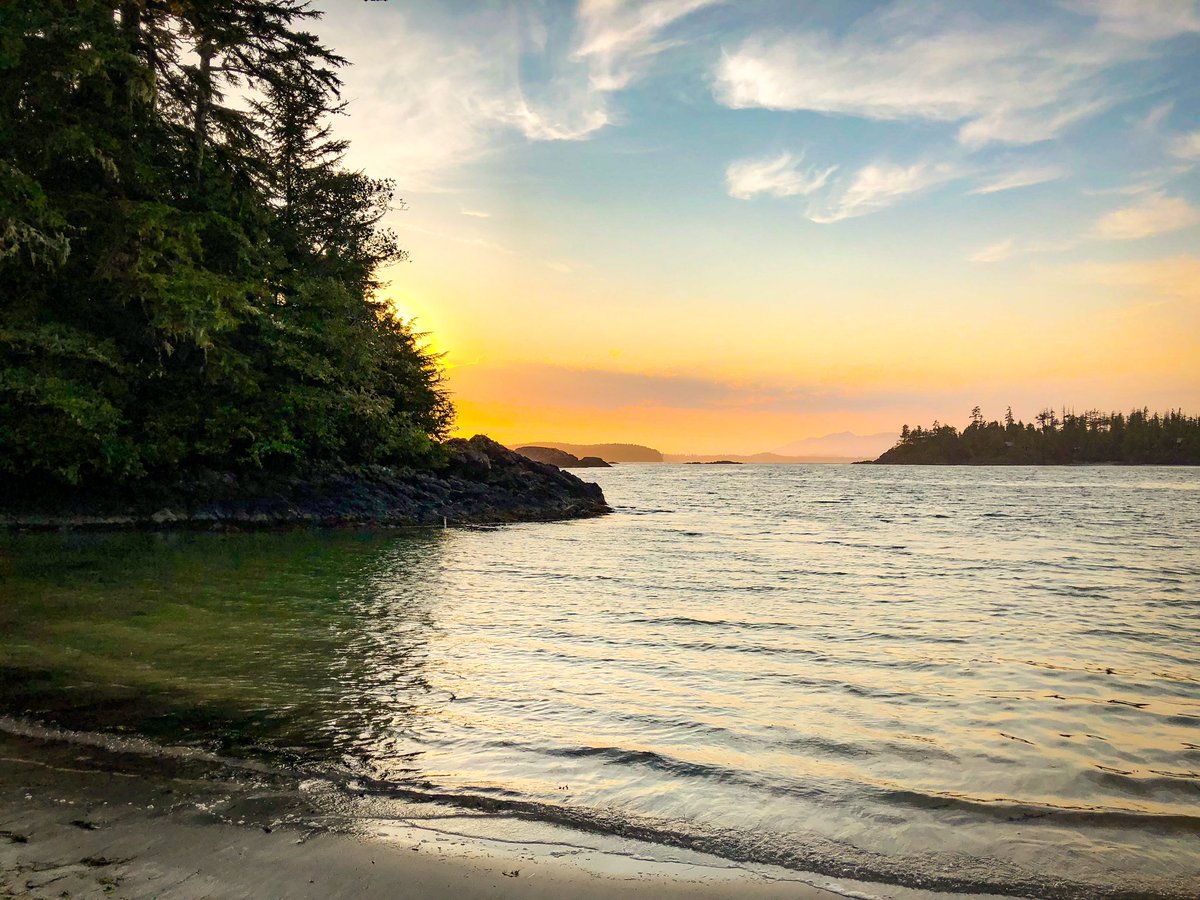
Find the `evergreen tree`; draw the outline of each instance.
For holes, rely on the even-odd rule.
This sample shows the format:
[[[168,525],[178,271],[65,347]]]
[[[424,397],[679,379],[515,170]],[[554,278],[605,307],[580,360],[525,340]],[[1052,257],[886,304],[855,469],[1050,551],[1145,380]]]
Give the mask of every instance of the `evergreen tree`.
[[[328,121],[339,110],[337,69],[344,61],[299,27],[318,13],[299,0],[44,0],[0,5],[0,337],[0,472],[30,485],[118,483],[172,477],[187,469],[293,465],[310,461],[428,463],[452,416],[436,364],[410,329],[376,300],[379,267],[402,257],[393,235],[379,226],[392,198],[393,184],[346,170],[339,163],[346,145],[331,138]]]
[[[936,422],[932,429],[903,426],[898,443],[879,458],[878,462],[920,464],[1014,464],[1021,465],[1119,462],[1133,464],[1200,465],[1200,417],[1188,417],[1178,409],[1151,415],[1147,409],[1133,411],[1127,417],[1119,413],[1104,414],[1092,409],[1080,415],[1063,410],[1061,422],[1049,408],[1036,417],[1040,427],[1016,421],[1009,407],[1004,422],[984,422],[977,406],[972,412],[971,423],[962,433]]]

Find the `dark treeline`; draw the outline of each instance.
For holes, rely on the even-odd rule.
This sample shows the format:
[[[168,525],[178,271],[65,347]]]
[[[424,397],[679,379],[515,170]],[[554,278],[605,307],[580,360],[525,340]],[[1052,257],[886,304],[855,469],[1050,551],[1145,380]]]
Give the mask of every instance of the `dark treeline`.
[[[10,0],[0,4],[0,480],[13,484],[132,484],[195,469],[289,471],[303,464],[407,463],[420,466],[435,462],[452,414],[436,363],[413,332],[376,298],[378,269],[405,256],[380,221],[393,202],[393,184],[345,167],[345,145],[330,134],[330,120],[340,112],[338,68],[345,62],[303,29],[317,14],[300,0]]]
[[[1036,416],[1036,424],[1015,420],[1009,407],[1003,421],[985,421],[979,406],[974,408],[969,425],[962,431],[935,421],[930,428],[903,426],[898,443],[876,461],[880,463],[909,464],[1002,464],[1033,465],[1085,463],[1165,464],[1200,465],[1200,418],[1186,416],[1180,411],[1151,414],[1147,408],[1126,414],[1091,411],[1080,414],[1064,411],[1058,414],[1048,408]]]

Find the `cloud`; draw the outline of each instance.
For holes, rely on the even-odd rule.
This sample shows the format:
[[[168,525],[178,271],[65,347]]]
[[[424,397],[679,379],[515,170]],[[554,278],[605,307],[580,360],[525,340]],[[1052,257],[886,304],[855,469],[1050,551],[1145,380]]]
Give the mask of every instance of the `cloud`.
[[[717,100],[728,107],[803,110],[881,120],[918,120],[959,124],[959,142],[974,148],[991,143],[1031,144],[1058,136],[1071,125],[1110,106],[1115,99],[1102,77],[1112,66],[1148,55],[1148,48],[1122,34],[1096,34],[1044,17],[1033,23],[981,23],[952,8],[943,15],[932,14],[927,6],[898,4],[862,18],[842,37],[814,31],[753,36],[723,55],[714,72],[713,91]]]
[[[1131,288],[1142,293],[1165,299],[1175,299],[1200,303],[1200,257],[1183,255],[1176,257],[1156,260],[1114,263],[1087,263],[1070,267],[1064,271],[1073,280],[1109,286],[1117,285]]]
[[[1031,186],[1059,179],[1065,176],[1065,170],[1055,166],[1020,169],[992,176],[989,181],[973,189],[968,193],[975,194],[988,194]]]
[[[660,53],[681,42],[665,35],[680,19],[719,0],[657,0],[645,3],[586,0],[576,12],[554,5],[508,7],[483,5],[451,14],[438,4],[400,9],[378,4],[342,4],[324,0],[325,17],[318,24],[321,41],[352,55],[355,64],[342,72],[352,115],[337,120],[338,135],[352,140],[352,163],[398,179],[402,191],[445,190],[448,173],[479,160],[512,136],[535,141],[583,140],[615,121],[612,96],[643,77]]]
[[[907,165],[879,162],[868,164],[847,177],[833,178],[839,166],[821,167],[817,166],[803,167],[804,156],[785,152],[776,156],[739,160],[730,164],[725,172],[728,195],[737,199],[751,199],[761,194],[778,197],[799,196],[808,198],[804,215],[813,222],[827,224],[876,212],[891,206],[910,196],[964,176],[968,172],[954,163],[923,161]]]
[[[1067,251],[1077,246],[1079,242],[1075,239],[1056,241],[1038,241],[1019,243],[1014,238],[1009,238],[979,250],[968,257],[968,261],[980,263],[990,263],[1003,261],[1019,255],[1034,253],[1054,253]]]
[[[553,40],[551,27],[528,9],[521,64],[544,74],[540,79],[520,80],[513,105],[497,114],[499,119],[520,129],[531,140],[581,140],[615,121],[610,105],[612,94],[628,88],[645,76],[658,54],[682,43],[681,39],[663,37],[679,20],[724,0],[584,0],[579,5],[570,40],[560,43]]]
[[[491,218],[491,213],[483,211],[464,208],[460,210],[460,214],[465,216],[477,218]]]
[[[638,373],[610,370],[577,368],[541,363],[500,363],[458,367],[452,371],[453,391],[477,402],[509,402],[514,395],[533,398],[541,405],[591,408],[609,410],[634,406],[671,407],[697,409],[738,407],[744,398],[739,387],[718,380],[679,375]]]
[[[854,408],[870,409],[911,395],[899,391],[859,392],[821,385],[732,380],[681,374],[635,372],[607,369],[570,367],[548,363],[514,363],[460,365],[449,371],[453,393],[477,404],[511,404],[515,396],[541,408],[569,408],[608,411],[630,408],[727,411],[806,412]]]
[[[1156,134],[1175,106],[1175,100],[1168,100],[1154,106],[1136,122],[1137,129],[1145,133],[1152,135]]]
[[[713,6],[722,0],[598,0],[584,0],[579,10],[581,40],[574,56],[589,61],[589,83],[595,91],[610,92],[624,89],[643,74],[649,61],[663,50],[676,45],[678,41],[660,39],[661,33],[679,20],[706,7]]]
[[[1162,190],[1172,179],[1186,170],[1177,167],[1135,173],[1142,179],[1131,183],[1105,188],[1083,188],[1081,193],[1088,196],[1142,196]]]
[[[807,196],[824,186],[837,167],[835,166],[823,169],[812,167],[802,170],[803,154],[797,157],[785,152],[775,157],[742,160],[731,163],[726,170],[726,182],[729,196],[739,199],[749,199],[761,193],[779,197],[798,195]]]
[[[860,169],[848,183],[838,185],[831,191],[810,203],[806,215],[812,221],[824,224],[873,213],[895,204],[905,197],[919,193],[964,176],[966,171],[954,164],[925,161],[906,166],[883,162],[870,164]]]
[[[1200,32],[1200,3],[1195,0],[1068,0],[1063,5],[1074,12],[1097,19],[1097,30],[1141,41],[1157,41],[1188,33]]]
[[[1200,130],[1175,136],[1170,142],[1170,152],[1177,157],[1188,160],[1200,161]]]
[[[983,263],[989,263],[1003,261],[1013,256],[1016,251],[1015,241],[1009,238],[982,249],[968,257],[969,261]]]
[[[1154,193],[1149,195],[1139,204],[1110,212],[1099,220],[1091,230],[1090,237],[1108,240],[1135,240],[1182,229],[1200,223],[1200,211],[1182,198],[1168,196],[1162,193]]]
[[[462,244],[509,254],[515,253],[515,251],[498,243],[476,235],[469,235],[465,236],[427,228],[401,221],[392,223],[394,228],[407,232],[423,235]]]

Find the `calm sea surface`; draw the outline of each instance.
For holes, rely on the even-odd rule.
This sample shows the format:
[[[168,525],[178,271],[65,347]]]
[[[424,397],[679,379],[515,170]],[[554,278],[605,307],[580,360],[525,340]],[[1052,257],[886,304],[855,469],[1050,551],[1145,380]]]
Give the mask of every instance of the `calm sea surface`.
[[[525,815],[705,850],[728,858],[905,885],[1066,897],[1125,895],[1194,896],[1200,892],[1200,471],[1174,468],[943,468],[630,465],[582,473],[600,482],[617,512],[599,520],[450,531],[218,535],[0,536],[0,712],[97,732],[127,731],[358,780],[359,787],[495,800]]]

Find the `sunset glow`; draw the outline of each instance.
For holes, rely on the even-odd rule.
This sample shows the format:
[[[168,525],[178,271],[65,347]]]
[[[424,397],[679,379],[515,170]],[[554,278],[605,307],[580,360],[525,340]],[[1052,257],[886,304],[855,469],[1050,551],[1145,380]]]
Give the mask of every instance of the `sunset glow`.
[[[543,6],[327,3],[320,36],[351,59],[340,131],[353,140],[352,164],[396,180],[407,207],[390,221],[412,258],[388,271],[390,298],[443,353],[462,433],[487,432],[500,440],[624,441],[653,444],[668,452],[758,452],[831,431],[875,432],[935,418],[960,423],[975,403],[997,418],[1008,404],[1027,419],[1042,408],[1200,407],[1200,190],[1198,145],[1200,17],[1194,4],[1072,1],[1038,12],[994,4],[824,4],[754,7],[696,0],[592,2]]]

